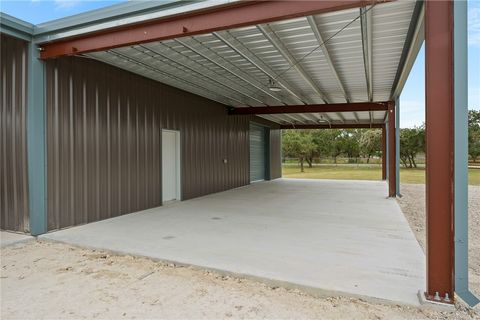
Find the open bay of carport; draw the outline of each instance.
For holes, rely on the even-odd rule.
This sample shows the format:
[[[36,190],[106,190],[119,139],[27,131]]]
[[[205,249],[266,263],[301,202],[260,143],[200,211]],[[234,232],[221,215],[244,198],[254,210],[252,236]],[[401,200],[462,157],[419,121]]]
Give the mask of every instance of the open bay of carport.
[[[222,273],[251,277],[270,284],[297,288],[320,294],[340,294],[364,297],[411,305],[419,305],[417,294],[419,290],[425,290],[425,257],[396,201],[387,197],[387,186],[386,182],[282,179],[272,181],[255,183],[248,186],[97,222],[45,234],[39,238],[58,241],[84,247],[103,249],[119,253],[142,256],[215,270]]]

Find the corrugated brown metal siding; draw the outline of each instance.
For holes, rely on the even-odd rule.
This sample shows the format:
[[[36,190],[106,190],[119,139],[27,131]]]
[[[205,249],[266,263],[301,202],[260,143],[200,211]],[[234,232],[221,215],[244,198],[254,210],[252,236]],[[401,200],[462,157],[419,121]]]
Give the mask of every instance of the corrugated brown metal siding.
[[[1,229],[25,232],[29,232],[27,149],[26,141],[27,83],[27,56],[28,44],[23,41],[1,34],[1,63],[0,114],[0,193]]]
[[[224,106],[209,100],[159,83],[93,60],[71,57],[46,61],[47,100],[48,208],[48,230],[90,222],[161,205],[161,129],[181,130],[182,147],[182,199],[188,199],[249,184],[249,144],[248,133],[251,116],[228,116]],[[225,165],[223,159],[229,160]]]
[[[282,174],[281,159],[281,129],[276,129],[272,128],[270,131],[270,179],[274,179],[281,178]]]

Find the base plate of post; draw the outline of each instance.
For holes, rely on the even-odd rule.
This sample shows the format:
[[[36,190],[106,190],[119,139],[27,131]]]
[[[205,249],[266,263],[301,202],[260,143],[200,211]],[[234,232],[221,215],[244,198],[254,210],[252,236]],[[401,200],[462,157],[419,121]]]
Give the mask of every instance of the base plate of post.
[[[418,293],[418,297],[422,306],[428,306],[443,309],[441,310],[451,311],[455,310],[455,306],[452,297],[445,301],[445,298],[437,297],[430,295],[426,292],[419,290]]]

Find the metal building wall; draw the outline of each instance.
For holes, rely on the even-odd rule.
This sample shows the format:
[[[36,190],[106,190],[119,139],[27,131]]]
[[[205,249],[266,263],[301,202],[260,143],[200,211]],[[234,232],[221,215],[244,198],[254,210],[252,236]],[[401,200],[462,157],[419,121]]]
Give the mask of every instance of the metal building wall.
[[[26,141],[27,81],[27,57],[28,43],[1,33],[0,37],[1,45],[0,74],[1,78],[0,95],[0,177],[0,228],[6,230],[29,232],[28,190],[27,149]]]
[[[188,199],[249,184],[249,150],[248,129],[251,116],[228,116],[223,105],[87,58],[71,57],[46,61],[48,185],[48,230],[100,220],[161,205],[161,129],[181,130],[182,184],[182,199]]]

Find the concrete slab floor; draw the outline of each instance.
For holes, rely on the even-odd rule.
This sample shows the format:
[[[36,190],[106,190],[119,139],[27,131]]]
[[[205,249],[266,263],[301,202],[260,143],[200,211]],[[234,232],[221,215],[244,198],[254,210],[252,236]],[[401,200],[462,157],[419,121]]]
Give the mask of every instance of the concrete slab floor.
[[[379,299],[419,306],[417,292],[425,289],[425,257],[396,201],[386,198],[387,186],[386,182],[280,179],[275,181],[256,183],[249,186],[81,226],[50,233],[39,237],[85,247],[104,249],[116,252],[143,256],[252,277],[285,286],[301,288],[321,294],[342,294]]]
[[[6,246],[13,245],[21,243],[28,241],[32,241],[36,239],[35,238],[29,235],[25,234],[10,232],[1,230],[3,231],[0,231],[0,247],[4,247]]]

